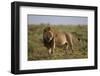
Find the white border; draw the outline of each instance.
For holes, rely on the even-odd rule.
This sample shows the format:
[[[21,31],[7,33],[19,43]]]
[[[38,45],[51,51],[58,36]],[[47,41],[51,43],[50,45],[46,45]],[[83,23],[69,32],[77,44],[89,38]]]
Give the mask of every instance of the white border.
[[[51,68],[55,68],[68,67],[72,67],[87,66],[93,66],[94,64],[94,11],[86,10],[78,10],[74,9],[76,10],[70,9],[64,9],[50,8],[34,7],[27,7],[23,6],[25,7],[20,7],[20,70],[38,69]],[[28,47],[27,42],[28,40],[26,39],[28,38],[27,35],[27,15],[30,14],[45,15],[52,15],[67,16],[83,16],[88,17],[88,59],[75,59],[59,60],[51,60],[35,61],[28,61],[27,58],[27,45]]]

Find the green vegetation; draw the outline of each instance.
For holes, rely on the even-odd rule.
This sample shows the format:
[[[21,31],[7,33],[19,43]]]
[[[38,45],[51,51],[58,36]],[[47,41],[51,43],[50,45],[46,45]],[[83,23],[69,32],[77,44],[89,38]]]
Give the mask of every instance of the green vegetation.
[[[44,24],[37,25],[33,24],[34,25],[28,25],[28,60],[43,60],[58,59],[78,59],[83,58],[81,59],[89,57],[88,56],[88,48],[87,43],[88,45],[87,34],[87,25],[74,25],[76,26],[72,25],[66,25],[68,26],[63,25],[59,25],[55,26],[57,25],[51,26],[56,30],[67,32],[71,32],[73,35],[74,51],[72,54],[71,51],[68,50],[68,53],[65,53],[64,49],[63,51],[63,48],[56,47],[56,48],[53,54],[51,55],[48,54],[48,51],[46,47],[44,47],[42,38],[44,37],[42,37],[43,33],[43,29],[47,26]]]

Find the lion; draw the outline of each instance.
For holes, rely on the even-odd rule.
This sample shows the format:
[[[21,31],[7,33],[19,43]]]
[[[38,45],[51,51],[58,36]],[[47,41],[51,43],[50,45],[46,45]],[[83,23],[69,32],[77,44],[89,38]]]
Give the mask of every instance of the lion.
[[[55,51],[54,50],[57,46],[61,46],[65,47],[63,48],[65,51],[66,53],[68,49],[71,49],[73,53],[73,45],[72,38],[72,34],[68,32],[64,32],[54,31],[52,27],[48,26],[45,28],[44,27],[43,34],[43,41],[44,45],[48,50],[50,55],[51,54]]]

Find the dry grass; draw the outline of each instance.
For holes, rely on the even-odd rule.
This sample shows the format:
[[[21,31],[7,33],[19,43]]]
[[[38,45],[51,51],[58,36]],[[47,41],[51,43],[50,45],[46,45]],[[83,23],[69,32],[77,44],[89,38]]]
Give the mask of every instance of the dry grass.
[[[37,25],[33,24],[35,25],[28,25],[28,60],[43,60],[58,59],[73,59],[86,58],[88,57],[88,53],[86,52],[88,52],[87,45],[88,40],[87,39],[87,25],[82,26],[80,25],[75,26],[71,25],[67,25],[67,26],[62,25],[52,26],[55,30],[58,30],[66,32],[70,32],[72,33],[74,37],[73,39],[74,41],[73,40],[74,46],[74,53],[71,53],[68,49],[68,53],[66,54],[62,48],[57,47],[52,55],[49,55],[48,53],[48,49],[47,51],[46,47],[44,47],[42,39],[43,30],[46,26],[47,25],[39,24],[41,25]],[[80,42],[76,39],[79,38],[80,38]]]

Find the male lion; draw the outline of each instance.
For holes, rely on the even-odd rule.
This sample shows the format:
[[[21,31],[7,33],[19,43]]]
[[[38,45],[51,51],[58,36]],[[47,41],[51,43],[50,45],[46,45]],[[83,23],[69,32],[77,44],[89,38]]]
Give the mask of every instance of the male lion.
[[[71,33],[66,32],[68,33],[64,32],[62,32],[54,31],[53,28],[52,29],[49,25],[48,27],[44,28],[43,33],[43,38],[44,46],[49,50],[49,54],[53,53],[54,50],[56,46],[63,46],[65,50],[66,51],[69,47],[72,51],[73,53],[73,46],[72,37]]]

